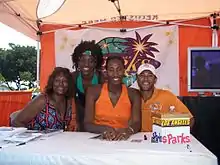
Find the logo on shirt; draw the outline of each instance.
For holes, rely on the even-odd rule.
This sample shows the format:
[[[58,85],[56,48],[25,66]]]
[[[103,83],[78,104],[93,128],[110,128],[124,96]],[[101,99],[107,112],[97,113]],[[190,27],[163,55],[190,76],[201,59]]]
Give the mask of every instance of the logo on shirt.
[[[171,105],[169,108],[169,111],[172,112],[170,113],[175,112],[175,106]]]
[[[158,102],[155,103],[150,105],[150,110],[153,111],[160,111],[162,109],[162,105]]]

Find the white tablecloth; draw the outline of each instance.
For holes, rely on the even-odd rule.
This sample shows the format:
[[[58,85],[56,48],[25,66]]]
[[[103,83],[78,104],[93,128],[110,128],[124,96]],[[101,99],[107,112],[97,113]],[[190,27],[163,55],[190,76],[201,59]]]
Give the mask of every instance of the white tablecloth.
[[[150,134],[148,134],[148,140],[144,140],[139,143],[135,142],[131,142],[131,139],[143,139],[144,133],[139,133],[131,137],[128,141],[112,142],[102,141],[95,139],[88,139],[94,136],[94,134],[86,133],[81,133],[65,132],[60,134],[53,136],[43,140],[39,140],[30,142],[25,145],[0,149],[0,165],[145,165],[149,164],[158,165],[197,165],[217,165],[217,158],[199,142],[194,138],[192,136],[192,142],[190,145],[190,149],[187,149],[186,145],[181,144],[177,145],[156,144],[150,143]]]

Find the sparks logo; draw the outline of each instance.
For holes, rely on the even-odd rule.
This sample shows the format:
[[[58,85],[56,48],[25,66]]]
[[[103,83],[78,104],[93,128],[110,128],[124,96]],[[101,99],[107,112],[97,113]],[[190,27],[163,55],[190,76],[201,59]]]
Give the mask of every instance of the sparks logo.
[[[176,143],[182,144],[189,143],[190,141],[190,136],[185,136],[183,132],[181,135],[173,136],[172,134],[168,134],[165,136],[160,136],[162,135],[155,133],[157,132],[153,132],[152,139],[151,139],[153,143],[157,143],[172,144],[178,144]]]

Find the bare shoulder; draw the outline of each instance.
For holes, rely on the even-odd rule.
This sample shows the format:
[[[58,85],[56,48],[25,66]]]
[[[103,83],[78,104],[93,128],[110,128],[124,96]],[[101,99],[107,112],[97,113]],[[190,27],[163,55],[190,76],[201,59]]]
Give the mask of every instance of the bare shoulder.
[[[141,96],[140,95],[140,94],[139,90],[132,88],[127,88],[128,90],[129,95]]]
[[[128,89],[128,93],[130,101],[137,100],[141,99],[140,98],[140,94],[139,90],[132,88],[126,88]]]
[[[87,95],[88,95],[93,98],[96,99],[98,98],[101,92],[102,86],[102,84],[97,84],[99,85],[96,85],[88,87],[87,91]]]
[[[46,102],[45,95],[43,94],[41,94],[39,95],[32,100],[25,106],[23,110],[26,112],[33,111],[38,111],[40,110],[45,106]]]
[[[37,103],[41,104],[45,104],[45,94],[40,94],[31,101]]]

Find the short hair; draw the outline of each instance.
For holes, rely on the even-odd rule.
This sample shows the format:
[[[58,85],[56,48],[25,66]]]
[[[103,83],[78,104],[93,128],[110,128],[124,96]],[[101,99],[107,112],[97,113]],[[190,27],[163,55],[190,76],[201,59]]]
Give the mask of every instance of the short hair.
[[[125,68],[125,63],[123,58],[122,57],[118,55],[113,55],[115,56],[109,56],[106,61],[106,66],[105,66],[107,70],[107,67],[110,61],[113,60],[119,60]]]
[[[93,41],[81,41],[81,43],[77,46],[76,47],[74,50],[74,51],[71,56],[72,56],[72,60],[73,66],[74,67],[77,69],[78,68],[78,64],[79,60],[82,55],[82,53],[88,50],[91,51],[91,55],[95,58],[96,64],[95,68],[98,70],[102,70],[101,69],[103,62],[103,56],[101,47],[97,44],[95,44],[95,40],[91,40]]]
[[[74,95],[74,84],[71,72],[70,71],[68,68],[59,67],[55,67],[51,75],[49,76],[47,84],[45,88],[45,93],[49,95],[52,95],[54,91],[53,88],[53,86],[54,80],[57,75],[62,74],[67,78],[68,82],[68,90],[66,94],[67,99],[68,98],[72,98]]]

